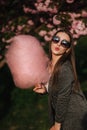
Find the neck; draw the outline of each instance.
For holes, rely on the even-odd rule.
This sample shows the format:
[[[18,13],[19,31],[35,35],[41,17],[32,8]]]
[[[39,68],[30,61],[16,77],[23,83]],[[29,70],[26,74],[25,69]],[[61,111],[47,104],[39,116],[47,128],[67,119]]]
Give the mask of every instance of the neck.
[[[52,64],[53,68],[54,67],[57,61],[60,59],[61,55],[60,56],[56,55],[52,55],[52,62],[51,60]]]
[[[57,56],[59,55],[52,55],[51,65],[50,63],[49,68],[49,73],[52,73],[54,69],[54,67],[57,61],[60,59],[61,55]]]

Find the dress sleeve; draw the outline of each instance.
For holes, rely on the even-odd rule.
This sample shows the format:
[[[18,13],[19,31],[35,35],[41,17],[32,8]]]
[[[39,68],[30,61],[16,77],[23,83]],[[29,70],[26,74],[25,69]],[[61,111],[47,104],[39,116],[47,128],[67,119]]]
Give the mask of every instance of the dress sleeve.
[[[62,69],[58,78],[58,84],[56,84],[57,86],[56,85],[57,89],[57,95],[55,109],[55,121],[59,123],[63,122],[66,114],[67,112],[67,110],[70,98],[72,88],[74,79],[73,77],[73,73],[71,68],[68,66],[64,67],[66,66],[62,67]]]

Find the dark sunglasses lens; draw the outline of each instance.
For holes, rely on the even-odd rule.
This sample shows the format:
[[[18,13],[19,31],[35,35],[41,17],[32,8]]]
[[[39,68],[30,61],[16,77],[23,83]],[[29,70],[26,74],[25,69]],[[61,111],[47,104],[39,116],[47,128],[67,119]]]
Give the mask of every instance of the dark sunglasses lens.
[[[60,40],[60,38],[56,36],[55,35],[52,39],[52,40],[54,43],[58,43]]]
[[[63,40],[62,42],[61,40],[61,45],[66,48],[69,48],[70,46],[70,42],[69,42],[65,40]]]

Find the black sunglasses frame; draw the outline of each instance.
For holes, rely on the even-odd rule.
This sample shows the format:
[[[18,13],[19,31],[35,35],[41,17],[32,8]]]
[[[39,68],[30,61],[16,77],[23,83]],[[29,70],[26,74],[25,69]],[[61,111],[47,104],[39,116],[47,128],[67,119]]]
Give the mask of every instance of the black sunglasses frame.
[[[60,44],[61,44],[61,46],[65,48],[69,48],[71,45],[71,43],[64,39],[65,40],[62,40]],[[58,36],[53,36],[52,41],[54,42],[52,43],[58,44],[60,40],[60,37]]]

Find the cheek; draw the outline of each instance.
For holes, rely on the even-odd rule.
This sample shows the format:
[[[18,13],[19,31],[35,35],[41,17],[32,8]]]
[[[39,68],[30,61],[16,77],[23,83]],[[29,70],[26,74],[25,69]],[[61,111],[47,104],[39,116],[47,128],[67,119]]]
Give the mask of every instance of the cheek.
[[[67,50],[66,48],[61,48],[61,52],[65,53]]]
[[[51,44],[51,51],[53,51],[55,47],[54,44]]]

